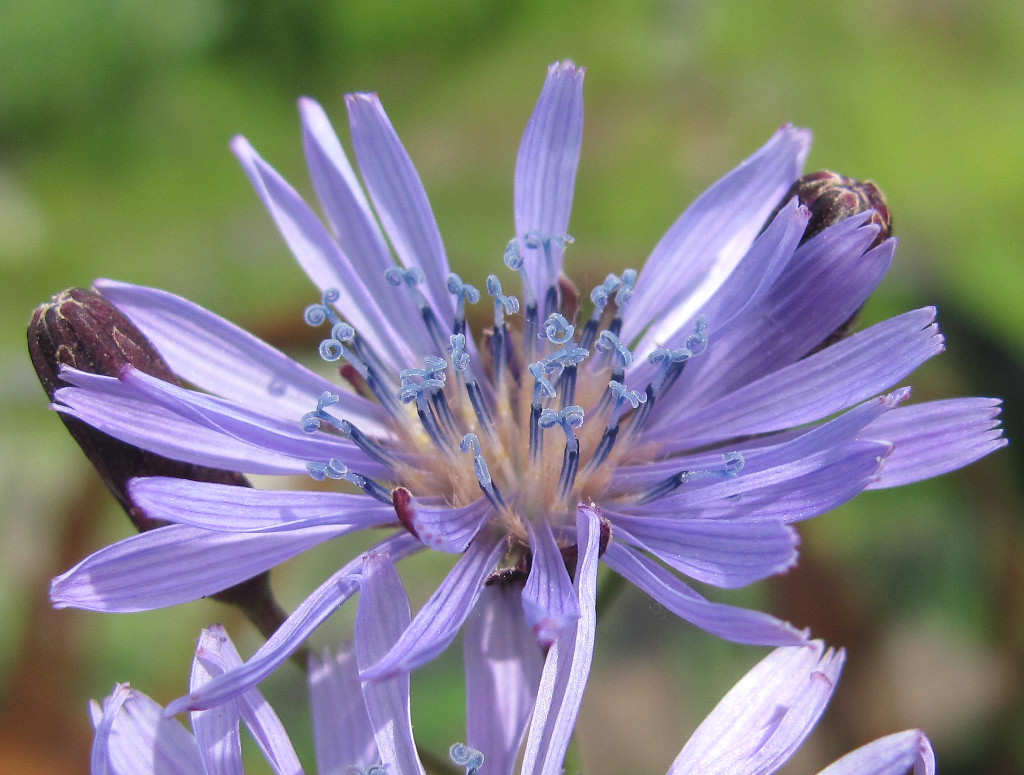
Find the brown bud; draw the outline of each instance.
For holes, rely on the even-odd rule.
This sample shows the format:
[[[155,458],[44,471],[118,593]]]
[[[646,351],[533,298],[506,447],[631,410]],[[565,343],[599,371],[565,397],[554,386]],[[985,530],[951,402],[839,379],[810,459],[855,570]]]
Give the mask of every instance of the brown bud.
[[[28,350],[37,375],[51,400],[57,389],[68,385],[59,378],[59,369],[63,364],[98,375],[117,376],[124,366],[128,365],[173,384],[181,384],[146,336],[114,306],[95,290],[72,288],[61,292],[35,310],[28,328]],[[166,524],[148,517],[131,499],[127,490],[128,480],[141,476],[164,476],[245,487],[250,486],[243,474],[175,461],[127,444],[97,430],[75,418],[62,414],[61,419],[140,533]],[[212,596],[239,606],[266,636],[273,633],[285,616],[270,593],[268,573],[264,573]]]
[[[891,214],[884,196],[880,189],[871,181],[863,182],[826,170],[806,174],[797,180],[784,197],[779,207],[795,195],[811,211],[811,217],[802,239],[805,242],[825,229],[850,217],[869,210],[874,210],[869,222],[879,226],[879,232],[871,247],[876,246],[891,236],[892,230]]]

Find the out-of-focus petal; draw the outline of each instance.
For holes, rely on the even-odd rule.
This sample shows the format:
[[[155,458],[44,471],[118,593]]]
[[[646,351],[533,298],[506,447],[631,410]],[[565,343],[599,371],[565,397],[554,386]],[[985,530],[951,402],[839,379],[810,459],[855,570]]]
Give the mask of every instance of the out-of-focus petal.
[[[173,719],[166,718],[162,707],[146,695],[134,690],[127,684],[117,684],[112,695],[104,700],[102,709],[95,703],[91,704],[93,724],[96,729],[91,760],[91,775],[193,775],[204,772],[204,766],[194,737]]]
[[[708,775],[741,775],[773,772],[785,762],[815,725],[833,692],[844,658],[843,652],[824,651],[822,642],[814,641],[805,646],[776,649],[744,676],[729,692],[696,730],[668,771],[668,775],[698,772]]]
[[[522,775],[559,775],[578,715],[592,661],[596,626],[596,585],[601,527],[599,514],[592,508],[581,504],[577,511],[577,535],[578,557],[574,581],[581,615],[574,626],[562,630],[547,653],[542,674],[522,767]]]
[[[487,771],[495,775],[512,775],[533,708],[543,664],[542,652],[531,629],[525,621],[520,587],[514,584],[495,584],[484,589],[474,612],[467,621],[464,640],[467,704],[467,745],[484,753]]]
[[[366,768],[379,761],[375,740],[366,709],[354,653],[344,651],[334,654],[325,648],[320,657],[311,656],[309,676],[311,710],[318,775],[351,775],[351,766]]]
[[[240,714],[237,701],[231,700],[210,709],[193,711],[190,715],[193,728],[202,756],[206,772],[210,775],[244,775],[241,751],[241,741],[239,732]],[[226,633],[220,628],[212,629],[203,630],[199,638],[190,676],[190,691],[196,691],[218,675],[223,674],[225,666],[221,651],[222,647],[227,641]],[[233,646],[228,649],[229,657],[234,650]]]
[[[934,775],[936,770],[934,752],[928,739],[921,730],[908,730],[881,738],[851,752],[821,771],[818,775],[908,775],[913,768],[913,775]]]
[[[231,733],[224,720],[232,715],[233,733],[236,738],[239,717],[244,721],[267,761],[278,775],[302,775],[302,768],[289,738],[278,716],[259,690],[252,687],[234,700],[211,709],[192,712],[193,727],[199,740],[201,723],[210,724],[210,732]],[[203,631],[198,641],[189,691],[198,691],[213,679],[242,666],[242,660],[222,625],[213,625]],[[211,740],[216,744],[220,735],[214,735]],[[223,746],[228,734],[218,744]],[[215,722],[210,719],[219,716]]]
[[[534,298],[542,306],[547,288],[556,287],[565,246],[559,238],[567,234],[582,140],[583,118],[583,83],[585,70],[567,61],[551,65],[538,102],[528,123],[520,145],[516,164],[514,206],[517,237]]]

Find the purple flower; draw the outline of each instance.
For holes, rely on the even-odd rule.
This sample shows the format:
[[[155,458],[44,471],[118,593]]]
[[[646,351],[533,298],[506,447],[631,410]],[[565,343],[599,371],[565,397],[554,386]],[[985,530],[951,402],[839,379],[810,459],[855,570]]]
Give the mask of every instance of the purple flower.
[[[126,367],[116,379],[65,369],[55,408],[133,445],[189,463],[259,474],[306,474],[348,482],[358,493],[261,491],[167,478],[136,479],[129,492],[150,518],[176,523],[104,548],[52,582],[54,605],[109,611],[145,610],[193,600],[244,580],[327,539],[368,528],[398,528],[372,550],[398,560],[426,547],[457,556],[455,566],[391,648],[361,674],[377,681],[407,672],[446,649],[470,614],[505,587],[514,589],[535,642],[550,646],[594,616],[592,601],[580,607],[571,570],[578,558],[577,519],[597,521],[604,562],[681,617],[732,641],[778,646],[803,643],[807,635],[768,615],[706,600],[680,578],[735,588],[786,570],[796,561],[795,522],[821,513],[865,490],[909,483],[963,466],[1003,445],[995,400],[974,398],[901,406],[910,389],[888,390],[943,347],[931,307],[907,313],[825,346],[872,292],[889,266],[896,242],[884,237],[872,211],[856,214],[806,239],[809,210],[785,195],[798,176],[811,139],[807,131],[784,126],[761,149],[705,192],[670,228],[639,273],[628,268],[595,287],[576,325],[578,295],[561,273],[582,130],[582,70],[567,62],[552,66],[520,147],[515,176],[515,236],[504,250],[505,264],[521,276],[521,300],[507,294],[497,274],[485,278],[494,321],[479,340],[470,331],[465,308],[485,295],[452,273],[424,189],[375,95],[347,96],[352,140],[365,194],[320,106],[305,98],[300,103],[305,151],[326,224],[242,138],[233,149],[297,259],[323,294],[306,321],[327,327],[320,354],[340,368],[352,390],[343,390],[219,317],[163,291],[102,280],[97,288],[142,330],[191,391]],[[209,682],[184,702],[191,708],[210,707],[257,684],[356,591],[365,558],[357,556],[309,596],[246,665]]]

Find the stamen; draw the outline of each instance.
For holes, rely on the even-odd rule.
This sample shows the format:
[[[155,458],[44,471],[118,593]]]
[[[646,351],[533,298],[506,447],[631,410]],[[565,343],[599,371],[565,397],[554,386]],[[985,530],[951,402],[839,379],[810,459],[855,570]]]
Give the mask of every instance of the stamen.
[[[557,394],[554,385],[547,376],[557,370],[557,366],[553,370],[547,361],[539,361],[531,364],[528,368],[535,381],[533,399],[531,403],[531,409],[529,433],[529,445],[531,461],[536,462],[539,458],[542,446],[542,442],[538,423],[542,409],[542,397],[552,398]]]
[[[480,488],[496,510],[501,511],[507,510],[507,506],[499,490],[492,480],[485,460],[483,456],[478,436],[473,433],[467,433],[460,443],[460,450],[465,453],[472,452],[474,459],[474,472],[478,480]]]
[[[640,496],[638,503],[643,505],[666,496],[683,484],[688,482],[711,479],[728,479],[735,478],[744,465],[744,458],[740,452],[728,452],[723,455],[724,468],[692,471],[683,471],[662,481]]]
[[[684,364],[692,357],[702,354],[706,350],[708,342],[707,335],[707,321],[702,315],[695,321],[695,333],[690,335],[687,339],[684,347],[669,351],[665,348],[660,348],[651,353],[648,359],[652,364],[660,365],[658,376],[652,382],[654,390],[660,395],[671,387],[682,372]]]
[[[523,290],[523,296],[528,306],[536,302],[525,266],[525,262],[519,248],[519,244],[517,238],[512,238],[507,244],[503,257],[503,261],[508,268],[519,273]]]
[[[450,273],[447,282],[447,289],[456,296],[456,309],[453,330],[454,334],[466,334],[465,304],[467,300],[472,304],[477,303],[481,297],[479,291],[473,286],[463,282],[458,274]]]
[[[418,416],[426,432],[436,446],[446,452],[451,452],[451,443],[448,437],[442,430],[434,413],[435,409],[440,411],[447,421],[451,414],[446,401],[431,400],[440,394],[446,380],[445,370],[448,364],[440,357],[427,355],[424,359],[427,369],[404,369],[399,374],[402,384],[398,394],[399,399],[404,403],[416,402]],[[451,418],[451,427],[454,428],[454,418]]]
[[[390,285],[397,287],[405,285],[419,310],[424,323],[439,352],[445,352],[445,335],[439,322],[434,312],[418,287],[422,283],[426,280],[424,272],[418,267],[413,267],[406,269],[396,266],[391,266],[385,272],[385,278]]]
[[[464,744],[460,743],[454,743],[449,750],[449,756],[455,765],[466,767],[466,771],[465,775],[477,775],[484,762],[484,757],[483,753]]]
[[[559,497],[564,498],[572,488],[577,474],[579,458],[579,442],[574,430],[582,426],[584,417],[584,410],[579,406],[570,406],[559,411],[544,409],[539,418],[539,426],[544,429],[557,425],[561,426],[566,436],[566,443],[559,483]]]
[[[595,347],[602,352],[615,355],[617,362],[611,378],[621,383],[626,369],[633,363],[633,357],[631,351],[622,343],[617,335],[610,330],[604,329],[595,343]]]
[[[448,351],[451,357],[451,363],[456,372],[464,372],[468,365],[470,360],[470,355],[465,351],[466,343],[466,337],[464,333],[458,333],[450,336],[449,339],[450,344]]]
[[[327,463],[312,461],[306,463],[306,467],[310,476],[317,481],[323,481],[328,478],[347,481],[361,488],[365,493],[386,504],[391,505],[392,501],[390,491],[372,479],[352,471],[340,461],[332,457]]]
[[[591,291],[590,298],[594,305],[590,318],[585,325],[580,340],[580,345],[588,348],[593,345],[601,317],[610,298],[610,294],[617,290],[621,284],[620,278],[616,275],[610,273],[602,284],[596,287]]]
[[[338,430],[359,447],[363,452],[376,461],[385,465],[392,466],[397,462],[396,458],[377,442],[369,437],[347,420],[337,418],[325,412],[325,407],[335,404],[340,400],[340,395],[326,391],[319,397],[316,409],[303,415],[301,422],[304,431],[311,434],[320,430],[322,422],[326,422]]]
[[[614,397],[611,416],[600,441],[588,465],[588,471],[592,472],[606,460],[617,438],[619,427],[619,421],[627,403],[634,409],[648,401],[647,393],[627,388],[620,382],[611,379],[609,386],[610,392]]]
[[[464,334],[453,334],[450,338],[451,345],[450,349],[451,361],[457,375],[464,383],[470,401],[480,425],[490,437],[494,437],[495,429],[492,416],[484,398],[483,392],[475,378],[465,379],[463,375],[468,365],[470,357],[465,351],[466,338]]]
[[[508,360],[507,341],[507,331],[505,321],[505,315],[512,315],[519,311],[520,306],[518,299],[514,296],[503,294],[499,278],[493,274],[487,277],[486,284],[487,293],[494,298],[494,327],[490,342],[492,359],[494,364],[495,383],[500,384],[505,374]]]
[[[530,282],[523,257],[520,251],[518,239],[514,238],[508,242],[504,255],[504,263],[511,269],[518,272],[521,280],[522,292],[525,305],[523,339],[523,356],[526,361],[532,360],[535,353],[535,340],[537,336],[538,312],[537,301]]]
[[[574,399],[577,379],[577,365],[589,355],[589,350],[578,346],[572,340],[575,329],[560,313],[552,313],[545,322],[544,327],[545,336],[552,344],[565,346],[545,357],[548,372],[559,374],[559,385],[562,389],[561,404],[563,408],[571,404]]]
[[[524,246],[535,250],[539,249],[543,251],[547,290],[545,296],[544,317],[548,316],[557,310],[558,306],[557,272],[552,253],[552,246],[556,245],[563,248],[574,241],[572,235],[544,235],[537,231],[531,231],[524,235]]]
[[[625,269],[620,279],[621,281],[616,293],[615,299],[616,305],[616,313],[609,327],[614,334],[619,335],[621,331],[623,310],[633,294],[637,273],[635,269]]]
[[[322,296],[322,303],[309,305],[304,312],[304,318],[307,324],[316,327],[328,321],[331,325],[331,335],[320,343],[319,352],[322,359],[329,362],[337,361],[343,356],[365,380],[369,372],[366,365],[346,344],[355,340],[355,331],[353,327],[341,320],[329,305],[331,301],[336,300],[339,296],[337,289],[327,289]]]

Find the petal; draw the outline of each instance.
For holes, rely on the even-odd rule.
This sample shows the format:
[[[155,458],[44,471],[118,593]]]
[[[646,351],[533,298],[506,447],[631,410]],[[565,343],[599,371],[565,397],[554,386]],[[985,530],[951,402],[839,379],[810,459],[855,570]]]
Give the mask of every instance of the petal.
[[[795,645],[806,641],[806,635],[787,623],[763,613],[712,602],[703,598],[658,564],[636,551],[616,542],[611,542],[603,556],[604,562],[617,573],[642,590],[673,613],[712,634],[733,642],[757,645]]]
[[[365,704],[354,655],[346,650],[335,655],[325,648],[320,658],[311,657],[309,674],[310,700],[318,775],[350,775],[352,766],[365,768],[380,761]]]
[[[909,374],[926,360],[943,351],[943,339],[934,322],[935,308],[923,308],[880,323],[781,369],[745,385],[708,405],[696,409],[681,402],[668,405],[648,436],[653,439],[672,438],[678,446],[693,447],[738,436],[769,432],[797,426],[845,409],[888,388]]]
[[[740,587],[785,571],[796,564],[798,537],[795,530],[777,520],[723,520],[634,517],[614,514],[606,510],[604,514],[614,527],[616,537],[654,554],[670,566],[694,579],[719,587],[730,588]]]
[[[351,393],[339,391],[336,385],[314,373],[279,351],[226,320],[178,296],[161,290],[108,280],[97,280],[95,288],[136,324],[151,341],[176,375],[201,389],[246,405],[259,406],[262,412],[278,417],[296,419],[312,409],[324,391],[340,394],[341,408],[345,415],[367,432],[376,432],[386,427],[383,409],[372,402]]]
[[[399,368],[402,358],[395,358],[395,342],[400,349],[405,339],[390,324],[391,319],[377,303],[386,304],[385,300],[401,298],[393,293],[382,296],[371,293],[362,278],[364,273],[342,252],[320,220],[299,195],[276,171],[261,158],[244,137],[235,137],[231,146],[268,210],[274,219],[283,238],[306,273],[321,291],[336,290],[339,294],[336,305],[355,328],[393,368]]]
[[[730,479],[723,479],[703,487],[696,487],[654,502],[659,510],[699,509],[702,516],[742,516],[745,508],[762,507],[780,497],[827,495],[834,492],[836,475],[846,477],[862,490],[879,471],[883,462],[892,449],[892,445],[882,442],[854,441],[838,445],[810,455],[758,470],[751,464],[751,471]],[[762,461],[754,460],[754,464],[768,461],[766,456]],[[795,517],[787,516],[787,521],[794,521]]]
[[[454,319],[454,304],[446,286],[450,270],[439,230],[425,191],[417,173],[376,95],[372,94],[348,94],[346,98],[353,146],[360,171],[381,223],[398,257],[406,267],[418,267],[423,270],[427,280],[422,290],[443,325]]]
[[[65,388],[56,391],[52,408],[64,415],[74,417],[119,440],[171,459],[220,469],[262,474],[300,474],[306,472],[305,461],[280,454],[224,434],[205,425],[200,425],[146,399],[131,396],[125,387],[105,389],[103,393],[97,392],[91,383],[89,389]],[[120,384],[116,379],[106,378],[110,385]]]
[[[463,507],[436,506],[423,499],[410,499],[406,505],[395,505],[403,514],[403,521],[427,547],[439,551],[460,554],[466,550],[482,526],[493,515],[493,509],[486,498],[481,498]]]
[[[50,597],[56,608],[71,607],[110,612],[127,612],[149,610],[188,602],[218,592],[265,571],[314,546],[351,530],[348,526],[323,526],[297,529],[286,533],[215,533],[186,526],[169,525],[127,538],[97,551],[51,582]]]
[[[685,472],[704,472],[713,475],[684,482],[686,486],[658,504],[662,507],[669,502],[678,507],[700,503],[775,484],[810,473],[839,457],[855,454],[858,449],[847,446],[871,423],[901,404],[910,394],[910,388],[903,388],[870,400],[825,423],[806,431],[779,434],[751,442],[738,442],[735,451],[743,456],[743,464],[734,477],[714,476],[715,471],[724,471],[722,449],[677,457],[655,463],[624,468],[616,476],[615,485],[621,492],[639,495],[670,477]]]
[[[434,658],[447,648],[476,604],[486,579],[493,570],[504,547],[504,539],[486,541],[482,535],[481,540],[474,541],[417,614],[412,622],[386,655],[371,667],[362,668],[361,677],[364,681],[384,680],[400,673],[407,673]]]
[[[777,282],[745,308],[743,314],[734,318],[726,328],[717,331],[704,354],[690,361],[668,395],[719,396],[796,361],[806,355],[853,315],[879,283],[891,263],[895,241],[890,239],[873,249],[868,249],[877,235],[877,227],[866,222],[870,212],[847,219],[817,235],[797,249]]]
[[[864,429],[862,436],[868,438],[884,438],[895,445],[894,451],[883,468],[879,479],[869,486],[873,489],[897,486],[918,481],[958,469],[1006,445],[998,419],[1001,401],[987,398],[963,398],[930,402],[901,408],[880,418]]]
[[[326,433],[306,433],[298,422],[273,418],[239,404],[175,386],[130,367],[126,367],[120,372],[119,381],[134,395],[151,401],[201,426],[206,426],[247,443],[305,460],[337,458],[346,465],[353,465],[369,476],[386,476],[391,472],[388,467],[370,458],[352,442]],[[73,384],[84,386],[81,373],[66,377]],[[91,378],[94,383],[100,378]]]
[[[735,268],[699,310],[699,314],[707,319],[712,338],[717,330],[727,327],[732,319],[742,314],[748,304],[773,284],[796,250],[810,217],[809,211],[794,198],[779,213],[754,242]],[[663,346],[672,349],[684,346],[687,338],[693,333],[694,312],[689,305],[682,305],[671,309],[648,329],[633,352],[637,368],[631,371],[631,381],[646,385],[655,372],[655,367],[647,361],[647,357],[655,347]]]
[[[96,729],[91,760],[91,775],[193,775],[206,771],[194,737],[173,719],[166,718],[162,707],[147,696],[133,689],[127,684],[117,684],[111,696],[104,700],[102,712],[93,704],[93,722]]]
[[[913,767],[914,775],[934,775],[936,770],[934,753],[927,737],[919,730],[908,730],[878,739],[846,755],[821,771],[818,775],[907,775]]]
[[[541,646],[548,647],[554,642],[559,633],[574,625],[580,616],[577,593],[569,576],[564,559],[547,521],[536,525],[528,524],[533,559],[528,579],[522,593],[523,604],[526,620]]]
[[[408,600],[392,561],[387,554],[368,553],[364,558],[362,575],[360,579],[360,597],[356,618],[356,650],[358,666],[363,669],[376,663],[389,652],[410,623],[410,612]],[[371,682],[364,686],[365,703],[382,763],[398,775],[424,772],[416,751],[410,715],[409,673],[401,673],[386,680]]]
[[[635,292],[624,313],[622,338],[625,343],[633,340],[652,322],[671,312],[684,320],[693,317],[736,266],[785,192],[799,175],[810,146],[810,132],[787,125],[781,128],[763,147],[703,193],[677,220],[654,249],[637,279]]]
[[[567,234],[582,140],[583,118],[583,83],[585,70],[567,61],[551,65],[538,102],[528,123],[520,145],[516,163],[514,201],[516,232],[529,281],[533,298],[543,304],[547,289],[556,286],[564,251],[560,240],[546,240],[546,247],[529,247],[530,235],[546,238],[563,237]]]
[[[303,98],[298,101],[303,129],[303,142],[311,178],[343,255],[358,258],[357,272],[370,297],[356,302],[362,304],[380,304],[386,318],[387,328],[399,350],[412,354],[428,350],[432,345],[417,311],[400,290],[390,285],[385,278],[385,272],[396,263],[346,155],[322,107],[311,99]],[[398,369],[413,361],[407,359]]]
[[[352,530],[391,524],[396,522],[394,508],[362,494],[292,490],[269,491],[165,477],[146,477],[133,479],[127,487],[133,502],[142,509],[147,517],[219,532],[278,532],[320,525],[347,526]]]
[[[581,504],[577,510],[577,533],[578,555],[574,583],[581,615],[574,626],[564,629],[549,650],[545,661],[521,771],[525,775],[557,775],[562,772],[562,767],[579,711],[592,661],[596,626],[596,586],[601,528],[597,511]]]
[[[669,770],[669,775],[694,772],[737,775],[773,772],[787,760],[813,728],[831,696],[844,660],[844,652],[823,651],[823,643],[816,641],[805,646],[776,649],[751,670],[736,684],[696,730]]]
[[[255,686],[270,674],[298,649],[316,628],[328,618],[358,590],[358,584],[355,578],[361,571],[364,553],[347,564],[334,574],[300,604],[278,629],[243,666],[215,679],[196,692],[176,700],[167,706],[169,713],[212,707],[236,696]],[[402,531],[382,541],[367,552],[387,553],[396,560],[409,556],[422,548],[422,544],[407,532]]]
[[[532,631],[525,621],[520,586],[511,583],[485,586],[473,615],[467,620],[464,641],[467,705],[467,745],[484,753],[487,771],[495,775],[512,775],[533,708],[543,664],[543,656]]]

